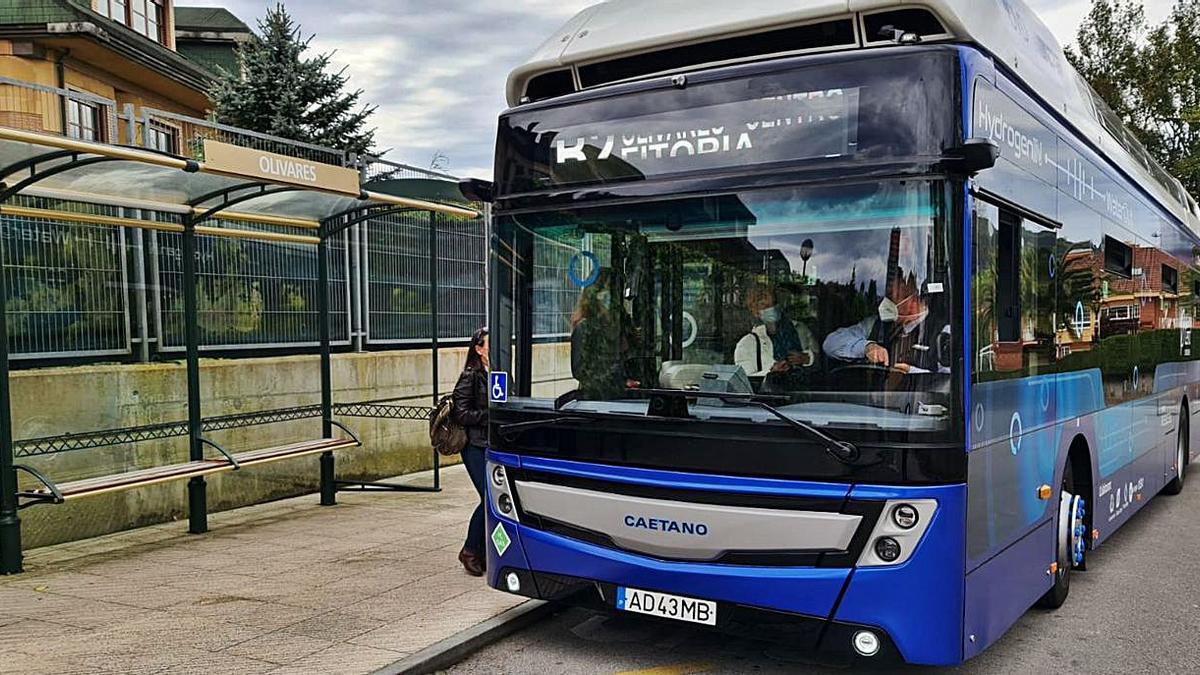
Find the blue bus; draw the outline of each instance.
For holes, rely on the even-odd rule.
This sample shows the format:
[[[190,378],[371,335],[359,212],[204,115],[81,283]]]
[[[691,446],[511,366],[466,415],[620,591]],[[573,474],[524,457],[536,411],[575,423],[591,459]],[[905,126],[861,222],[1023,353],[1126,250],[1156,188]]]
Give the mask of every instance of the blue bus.
[[[614,0],[583,11],[512,74],[499,127],[494,192],[488,580],[493,587],[517,594],[785,639],[832,659],[954,665],[981,653],[1033,606],[1058,608],[1092,552],[1155,495],[1180,491],[1196,437],[1191,420],[1200,406],[1200,361],[1192,346],[1200,278],[1200,220],[1195,202],[1149,155],[1067,63],[1050,33],[1019,0],[819,3],[688,3],[687,13],[643,0]]]

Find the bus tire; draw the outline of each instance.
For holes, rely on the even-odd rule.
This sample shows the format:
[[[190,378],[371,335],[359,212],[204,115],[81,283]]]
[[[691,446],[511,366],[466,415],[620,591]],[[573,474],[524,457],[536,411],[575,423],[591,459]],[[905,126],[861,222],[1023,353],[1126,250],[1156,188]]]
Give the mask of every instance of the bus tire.
[[[1164,487],[1163,492],[1168,495],[1179,495],[1184,488],[1186,469],[1190,455],[1190,423],[1186,404],[1181,406],[1180,413],[1180,422],[1177,429],[1177,436],[1174,461],[1177,468],[1176,476]]]
[[[1054,519],[1056,561],[1057,565],[1054,574],[1054,585],[1035,604],[1041,609],[1057,609],[1064,604],[1069,594],[1071,573],[1073,566],[1073,539],[1069,518],[1064,525],[1064,510],[1061,506],[1063,495],[1074,495],[1075,485],[1073,474],[1072,462],[1069,457],[1063,472],[1059,504]]]

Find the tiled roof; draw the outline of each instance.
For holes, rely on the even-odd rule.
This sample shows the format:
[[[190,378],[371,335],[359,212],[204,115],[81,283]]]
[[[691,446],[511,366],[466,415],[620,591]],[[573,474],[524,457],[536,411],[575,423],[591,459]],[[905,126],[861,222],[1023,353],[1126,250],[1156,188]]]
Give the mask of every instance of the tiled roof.
[[[250,27],[225,8],[215,7],[186,7],[176,6],[175,11],[175,24],[177,30],[186,31],[201,31],[247,33],[251,32]]]

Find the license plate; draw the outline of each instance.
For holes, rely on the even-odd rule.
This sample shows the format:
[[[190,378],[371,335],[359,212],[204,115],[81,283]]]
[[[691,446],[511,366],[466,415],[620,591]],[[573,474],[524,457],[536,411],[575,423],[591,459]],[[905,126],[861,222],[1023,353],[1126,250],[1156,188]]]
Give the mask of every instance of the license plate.
[[[616,609],[649,615],[702,624],[715,626],[717,605],[715,602],[637,589],[617,587]]]

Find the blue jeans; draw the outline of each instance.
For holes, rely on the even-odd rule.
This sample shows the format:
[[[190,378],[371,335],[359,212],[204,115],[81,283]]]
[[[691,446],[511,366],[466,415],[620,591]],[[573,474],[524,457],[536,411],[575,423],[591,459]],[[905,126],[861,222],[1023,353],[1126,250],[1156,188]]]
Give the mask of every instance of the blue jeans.
[[[486,554],[485,533],[485,524],[483,507],[485,496],[485,475],[486,471],[485,450],[480,447],[469,445],[461,452],[463,462],[479,497],[479,503],[476,507],[470,520],[467,536],[463,549],[478,556]]]

